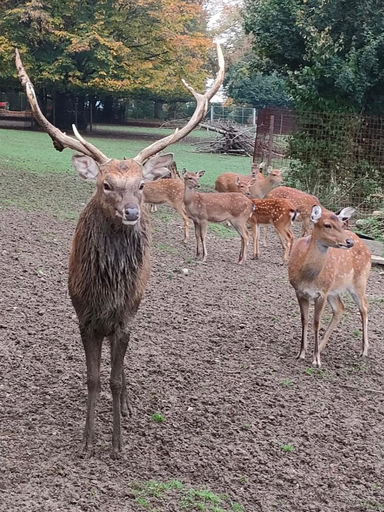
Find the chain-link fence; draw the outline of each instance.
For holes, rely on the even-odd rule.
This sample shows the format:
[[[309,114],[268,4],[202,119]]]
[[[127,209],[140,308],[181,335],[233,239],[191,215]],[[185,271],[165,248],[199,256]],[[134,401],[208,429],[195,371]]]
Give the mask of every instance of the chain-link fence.
[[[216,105],[212,105],[209,110],[204,121],[213,123],[217,121],[228,121],[243,125],[247,125],[256,126],[257,112],[255,108],[248,107],[228,106]]]
[[[265,109],[259,113],[254,156],[254,162],[266,161],[275,167],[288,167],[287,184],[317,195],[325,206],[336,209],[350,204],[359,209],[361,214],[384,208],[384,118],[335,113],[300,112],[278,109]]]

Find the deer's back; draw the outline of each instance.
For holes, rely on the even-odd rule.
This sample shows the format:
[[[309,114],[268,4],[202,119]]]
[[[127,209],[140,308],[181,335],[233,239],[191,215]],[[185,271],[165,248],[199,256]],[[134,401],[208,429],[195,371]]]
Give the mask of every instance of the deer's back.
[[[142,298],[149,275],[149,246],[147,220],[145,211],[136,226],[125,226],[120,223],[113,223],[98,210],[91,199],[79,218],[72,245],[69,266],[69,291],[71,299],[79,319],[80,326],[91,325],[106,336],[117,326],[124,327],[136,312]]]
[[[252,202],[255,204],[256,208],[252,216],[256,218],[257,222],[261,224],[266,224],[278,221],[285,218],[288,220],[292,217],[295,211],[295,208],[292,202],[286,199],[280,198],[274,199],[268,198],[263,199],[252,199]]]
[[[184,190],[184,183],[179,179],[168,178],[166,179],[159,179],[159,180],[147,183],[144,187],[143,196],[145,202],[155,204],[179,202],[183,200]]]
[[[315,196],[294,188],[283,186],[279,186],[268,193],[267,198],[281,198],[288,199],[294,206],[294,208],[298,210],[301,215],[310,215],[312,207],[315,205],[320,205],[319,199]]]
[[[189,216],[195,220],[204,219],[215,222],[221,222],[244,216],[248,218],[251,214],[253,209],[253,204],[244,194],[236,192],[238,193],[195,193],[195,199],[191,202],[184,202]]]

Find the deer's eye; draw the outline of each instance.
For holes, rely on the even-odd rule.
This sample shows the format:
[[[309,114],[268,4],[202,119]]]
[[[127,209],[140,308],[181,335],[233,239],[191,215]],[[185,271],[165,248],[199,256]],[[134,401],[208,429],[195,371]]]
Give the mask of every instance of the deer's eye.
[[[103,184],[103,188],[105,192],[113,191],[112,190],[112,186],[106,181],[104,181]]]
[[[327,229],[331,229],[332,226],[329,224],[324,224],[324,227]]]
[[[144,181],[143,183],[142,181],[139,186],[139,190],[143,190],[145,185]]]

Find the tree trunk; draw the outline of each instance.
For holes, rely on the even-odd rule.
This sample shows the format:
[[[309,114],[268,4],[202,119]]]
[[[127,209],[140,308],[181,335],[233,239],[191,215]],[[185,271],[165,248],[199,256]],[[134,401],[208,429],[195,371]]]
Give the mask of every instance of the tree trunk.
[[[64,92],[57,92],[55,95],[55,119],[57,127],[62,130],[70,130],[74,123],[75,125],[77,117],[77,126],[80,130],[84,130],[87,125],[84,97],[80,96],[77,98],[72,94]],[[76,102],[77,104],[77,116],[76,113]]]
[[[163,103],[163,101],[159,100],[155,100],[154,103],[154,118],[156,119],[160,119],[162,111]]]

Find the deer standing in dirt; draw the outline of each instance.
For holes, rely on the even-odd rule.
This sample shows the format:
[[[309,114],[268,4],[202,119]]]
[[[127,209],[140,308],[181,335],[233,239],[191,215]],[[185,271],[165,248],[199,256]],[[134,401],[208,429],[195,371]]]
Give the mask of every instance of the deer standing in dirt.
[[[196,244],[196,256],[199,257],[201,250],[200,243],[202,247],[203,261],[207,258],[206,238],[208,222],[215,222],[219,223],[227,221],[232,225],[239,234],[241,238],[241,248],[238,263],[241,264],[246,260],[247,248],[249,237],[246,226],[247,221],[250,217],[254,207],[252,202],[242,193],[228,193],[224,194],[212,193],[199,193],[195,190],[200,187],[198,181],[206,171],[195,172],[188,172],[185,168],[183,172],[185,186],[184,197],[184,202],[188,216],[193,220],[195,228]]]
[[[177,142],[191,132],[205,116],[209,101],[219,89],[224,77],[224,59],[219,45],[217,45],[219,69],[216,79],[210,89],[203,95],[196,92],[187,83],[183,82],[195,98],[197,104],[194,114],[184,127],[174,133],[155,142],[144,149],[133,159],[119,160],[109,158],[81,136],[73,125],[76,139],[68,136],[52,125],[44,116],[39,107],[34,89],[16,49],[16,66],[20,80],[25,90],[35,119],[53,140],[54,147],[59,151],[69,148],[79,153],[72,158],[74,167],[82,179],[96,181],[96,190],[80,215],[73,240],[69,264],[69,293],[78,318],[80,331],[86,357],[88,395],[86,421],[83,440],[83,452],[90,453],[93,449],[95,404],[100,390],[100,366],[102,343],[105,337],[111,341],[111,371],[110,384],[113,401],[113,429],[112,438],[113,456],[117,456],[121,449],[121,435],[120,414],[127,415],[128,405],[124,367],[124,359],[129,339],[131,321],[138,309],[149,275],[149,243],[148,220],[142,197],[145,183],[168,174],[173,154],[157,154],[171,144]]]
[[[237,180],[240,179],[241,181],[248,182],[253,178],[253,181],[249,189],[251,199],[262,198],[268,194],[272,189],[274,187],[278,185],[282,182],[282,173],[285,171],[270,168],[267,175],[264,179],[260,179],[260,172],[253,171],[251,175],[249,176],[240,175],[235,173],[223,173],[215,180],[215,190],[222,193],[233,192],[238,192]]]
[[[300,308],[302,327],[301,347],[297,357],[304,359],[307,351],[307,343],[309,302],[312,298],[315,302],[314,325],[315,344],[313,365],[321,367],[320,354],[325,347],[344,310],[344,305],[339,294],[348,290],[359,309],[362,322],[362,347],[361,356],[368,356],[367,308],[366,287],[371,265],[371,256],[366,246],[357,235],[350,231],[346,230],[344,222],[349,219],[354,210],[350,208],[343,209],[338,216],[315,205],[312,209],[311,219],[314,224],[312,235],[306,238],[300,238],[294,245],[289,262],[288,270],[290,283],[294,287]],[[334,314],[320,344],[319,342],[319,331],[322,317],[327,300]]]
[[[182,180],[178,178],[174,179],[171,178],[167,179],[163,179],[148,183],[144,186],[143,195],[145,203],[150,203],[151,205],[155,205],[167,203],[175,209],[179,213],[183,220],[184,224],[184,243],[187,243],[189,236],[189,221],[183,201],[184,199],[184,184]]]
[[[260,254],[260,226],[263,225],[273,224],[284,251],[283,256],[283,263],[287,262],[291,251],[294,238],[292,230],[292,221],[295,220],[298,213],[293,204],[289,201],[285,199],[271,199],[266,198],[262,199],[251,199],[255,205],[255,209],[248,222],[251,225],[253,237],[253,258],[259,258]]]

